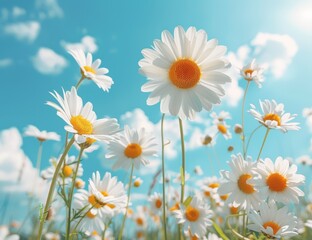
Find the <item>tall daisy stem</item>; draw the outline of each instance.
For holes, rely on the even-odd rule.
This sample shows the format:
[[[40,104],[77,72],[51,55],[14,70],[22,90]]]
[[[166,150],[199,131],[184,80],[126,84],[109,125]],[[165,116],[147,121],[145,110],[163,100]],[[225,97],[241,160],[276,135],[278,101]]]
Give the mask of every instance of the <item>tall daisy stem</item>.
[[[52,180],[49,190],[48,196],[45,205],[44,210],[42,214],[42,216],[40,216],[40,222],[39,229],[38,233],[37,240],[41,240],[41,238],[43,230],[44,223],[46,218],[53,198],[54,192],[55,187],[56,183],[59,173],[60,170],[64,160],[65,160],[65,156],[66,156],[71,147],[74,142],[74,135],[67,145],[56,167]]]
[[[79,155],[77,161],[76,170],[75,168],[74,174],[72,179],[72,183],[68,197],[68,211],[67,218],[68,216],[67,222],[66,235],[66,239],[69,239],[70,235],[71,216],[71,208],[73,195],[75,186],[75,182],[76,180],[79,167],[81,160],[81,159],[84,149],[82,146],[80,149]]]
[[[264,137],[260,150],[257,158],[257,161],[259,161],[262,151],[266,141],[268,135],[270,130],[270,128],[267,128],[267,130]]]
[[[179,122],[180,134],[181,142],[182,160],[182,165],[180,173],[181,175],[181,196],[180,201],[181,207],[184,201],[185,176],[185,147],[184,140],[183,125],[182,121],[179,117]],[[179,226],[179,239],[183,239],[182,225],[180,223]]]
[[[121,228],[119,233],[118,240],[121,240],[122,238],[124,228],[126,219],[127,217],[128,208],[130,199],[130,196],[132,184],[133,173],[134,167],[134,161],[132,164],[130,176],[128,187],[128,197],[126,207],[125,213],[123,219]]]
[[[250,81],[248,81],[245,89],[243,98],[242,107],[242,137],[243,153],[244,158],[246,155],[245,137],[244,115],[245,111],[245,104],[247,92],[250,84]]]
[[[167,234],[166,217],[166,205],[165,188],[165,169],[164,152],[164,146],[165,148],[164,139],[164,120],[165,114],[162,115],[161,124],[161,134],[162,152],[162,179],[163,201],[162,207],[163,213],[163,222],[164,234],[165,240],[167,240]]]
[[[182,159],[182,163],[181,180],[181,197],[180,202],[182,205],[184,201],[184,197],[185,177],[185,146],[184,141],[183,126],[182,121],[180,118],[179,121],[180,133],[181,143]]]
[[[77,90],[78,90],[81,84],[85,78],[83,75],[78,82],[75,87],[76,89]]]
[[[244,159],[246,159],[246,156],[248,152],[250,142],[253,137],[253,136],[256,132],[256,131],[262,127],[264,125],[259,125],[258,127],[254,129],[252,133],[251,133],[247,142],[245,156],[244,154]]]

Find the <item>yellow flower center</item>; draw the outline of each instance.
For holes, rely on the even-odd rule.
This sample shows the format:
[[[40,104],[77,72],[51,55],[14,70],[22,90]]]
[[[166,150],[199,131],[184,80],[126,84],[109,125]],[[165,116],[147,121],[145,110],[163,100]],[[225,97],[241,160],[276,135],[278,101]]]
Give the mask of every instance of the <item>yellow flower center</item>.
[[[255,190],[252,185],[248,184],[247,181],[248,179],[252,178],[252,175],[248,174],[244,174],[240,176],[237,182],[239,189],[246,194],[251,194],[256,191]]]
[[[96,74],[96,71],[90,66],[84,66],[83,69],[87,72],[94,74]],[[83,75],[84,75],[82,70],[81,73]]]
[[[95,197],[95,195],[92,195],[88,197],[89,204],[90,202],[92,206],[96,208],[100,208],[106,206],[110,207],[111,208],[115,208],[115,205],[110,203],[107,203],[103,202]],[[104,197],[108,196],[108,193],[104,191],[101,192],[101,193]]]
[[[66,177],[66,178],[71,176],[73,172],[73,170],[70,166],[66,165],[65,165],[62,170],[63,175]]]
[[[281,119],[279,115],[272,113],[268,113],[270,114],[266,114],[263,118],[263,120],[264,122],[268,120],[275,121],[276,121],[279,127],[281,124]]]
[[[96,217],[96,215],[92,214],[91,211],[88,211],[86,215],[88,218],[92,219]]]
[[[245,77],[246,75],[245,79],[249,81],[252,80],[252,75],[254,71],[255,70],[249,69],[247,69],[244,71]]]
[[[93,126],[91,122],[83,117],[84,116],[78,115],[77,116],[73,116],[70,121],[70,122],[75,130],[77,131],[79,135],[86,134],[92,134],[93,130]]]
[[[135,180],[134,183],[134,187],[139,187],[141,184],[142,183],[138,180]]]
[[[139,226],[143,226],[144,222],[144,221],[141,217],[137,217],[139,218],[136,218],[136,222]]]
[[[212,183],[208,185],[210,188],[218,188],[220,184],[218,183]]]
[[[271,191],[279,192],[283,192],[287,187],[287,179],[285,177],[278,173],[272,173],[267,177],[266,182],[267,185]]]
[[[155,202],[156,209],[157,208],[161,208],[162,205],[162,201],[159,199],[158,198]]]
[[[272,221],[267,221],[269,222],[265,222],[263,225],[263,226],[266,230],[268,227],[272,228],[273,232],[273,234],[276,234],[279,230],[281,227],[276,223]]]
[[[234,206],[230,207],[230,213],[233,215],[238,213],[239,212],[239,208],[237,207],[232,207]]]
[[[142,231],[138,231],[136,234],[137,239],[143,238],[144,236],[144,232]]]
[[[218,127],[219,132],[223,133],[221,134],[226,134],[227,133],[227,129],[225,125],[221,124],[218,124],[217,129]]]
[[[180,209],[180,205],[178,201],[176,204],[175,202],[175,205],[170,208],[169,211],[173,211],[178,210]]]
[[[76,180],[75,185],[75,187],[79,189],[83,187],[84,184],[83,181],[80,180]]]
[[[207,197],[210,197],[211,195],[209,191],[204,191],[204,195]]]
[[[201,71],[199,67],[193,60],[187,59],[179,59],[172,64],[169,70],[169,78],[174,85],[179,88],[184,89],[188,89],[194,87],[199,81],[201,77]]]
[[[220,195],[220,198],[224,201],[226,201],[229,195],[227,194],[223,195]]]
[[[140,145],[135,143],[132,143],[130,144],[125,148],[124,153],[126,157],[134,159],[135,158],[139,157],[141,155],[142,151],[142,149]]]
[[[194,222],[199,218],[200,214],[200,213],[197,209],[190,206],[189,205],[186,209],[185,214],[186,219],[187,219],[192,222]]]
[[[92,138],[87,138],[86,141],[87,144],[90,145],[92,145],[95,141],[96,143],[96,140]]]

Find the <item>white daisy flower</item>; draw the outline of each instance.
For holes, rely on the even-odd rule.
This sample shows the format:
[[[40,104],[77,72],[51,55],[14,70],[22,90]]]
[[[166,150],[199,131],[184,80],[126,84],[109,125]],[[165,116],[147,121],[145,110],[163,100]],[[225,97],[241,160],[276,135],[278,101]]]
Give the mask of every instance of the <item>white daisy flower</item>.
[[[282,132],[286,132],[289,130],[300,130],[299,123],[293,122],[289,122],[292,120],[298,115],[294,114],[292,115],[289,113],[285,113],[283,104],[277,104],[275,100],[269,101],[271,100],[265,100],[263,101],[258,101],[260,102],[260,106],[263,113],[261,114],[260,112],[256,111],[256,107],[252,104],[251,103],[251,108],[249,111],[254,117],[257,120],[266,127],[272,129],[276,128],[277,129],[281,130]]]
[[[222,238],[219,238],[216,234],[212,233],[209,233],[208,235],[208,239],[206,240],[222,240]]]
[[[136,209],[136,210],[131,216],[132,220],[137,224],[135,225],[139,228],[143,228],[144,229],[147,225],[147,218],[148,214],[145,207],[141,206],[137,206]]]
[[[227,140],[232,138],[232,135],[230,131],[229,132],[230,127],[231,126],[227,125],[225,121],[215,121],[213,126],[212,126],[210,130],[212,135],[214,136],[214,138],[219,134],[220,134]]]
[[[8,226],[2,225],[4,226],[0,226],[0,239],[5,240],[18,240],[20,239],[19,235],[15,234],[12,234],[11,236]]]
[[[64,180],[64,184],[69,184],[72,180],[73,175],[78,163],[76,157],[74,156],[70,156],[69,158],[66,154],[65,158],[64,163],[60,171],[58,178],[58,182],[61,186],[63,183],[63,178]],[[52,179],[57,165],[61,157],[60,155],[59,159],[53,158],[50,159],[50,162],[51,166],[41,172],[41,177],[44,179]],[[83,170],[82,163],[80,163],[78,168],[77,177],[81,177],[83,174]]]
[[[293,164],[290,167],[289,160],[279,157],[275,160],[274,164],[271,159],[267,158],[263,161],[262,159],[257,165],[257,169],[256,167],[253,171],[262,177],[257,179],[253,179],[253,183],[259,188],[262,198],[269,198],[269,201],[272,200],[279,202],[286,203],[293,201],[299,203],[298,197],[304,196],[304,192],[297,187],[304,183],[305,177],[300,174],[296,174],[297,170],[297,166]]]
[[[133,181],[133,186],[137,188],[140,187],[143,182],[144,181],[140,178],[135,178],[134,183]]]
[[[77,178],[75,181],[75,188],[79,189],[83,189],[85,186],[85,180],[84,182],[81,178]]]
[[[89,208],[85,208],[87,209],[81,212],[81,217],[76,218],[75,221],[72,222],[72,227],[75,227],[77,224],[77,230],[86,234],[87,235],[91,235],[94,233],[92,232],[97,232],[101,233],[104,231],[105,227],[105,216],[104,218],[103,214],[101,218],[99,214],[94,214]]]
[[[181,173],[174,173],[175,176],[172,181],[174,183],[181,183]],[[190,177],[190,174],[186,171],[185,170],[184,180],[186,183],[189,179]]]
[[[219,179],[215,176],[211,176],[213,177],[208,177],[201,180],[197,182],[197,184],[200,188],[204,196],[210,199],[214,199],[216,194],[217,195],[217,191],[220,185],[220,179]]]
[[[162,199],[162,195],[156,192],[154,194],[149,197],[148,201],[150,202],[151,210],[154,214],[158,214],[162,209],[162,205],[163,203]]]
[[[296,161],[297,163],[302,165],[311,166],[312,166],[312,160],[310,156],[308,155],[303,155],[299,157],[296,159]]]
[[[312,116],[312,108],[304,108],[302,112],[303,117],[308,118]]]
[[[256,61],[254,58],[250,63],[243,67],[240,71],[241,76],[246,80],[249,81],[254,81],[259,87],[263,86],[261,84],[263,81],[263,68],[259,67],[256,63]]]
[[[89,180],[89,184],[88,191],[81,189],[74,195],[74,208],[79,210],[88,205],[87,209],[91,208],[90,209],[90,214],[96,215],[99,214],[99,217],[111,217],[115,215],[124,210],[126,206],[127,198],[125,190],[123,183],[119,182],[116,177],[111,177],[110,173],[106,172],[106,173],[101,181],[100,176],[98,171],[92,174],[92,179]]]
[[[61,235],[58,233],[49,232],[45,234],[44,237],[45,240],[61,240]]]
[[[197,237],[201,237],[205,235],[206,233],[207,227],[212,225],[212,223],[210,219],[212,216],[212,212],[209,208],[209,206],[204,203],[201,199],[196,196],[195,195],[192,199],[192,200],[188,206],[181,205],[179,210],[172,211],[174,215],[177,220],[178,224],[183,224],[183,230],[186,231],[190,231],[191,235],[195,235]]]
[[[230,113],[225,111],[221,111],[218,115],[216,112],[212,112],[210,115],[210,116],[213,120],[213,122],[215,121],[220,122],[230,119],[231,119],[231,117]]]
[[[203,175],[203,172],[202,168],[198,165],[197,164],[194,168],[193,172],[197,175],[199,176]]]
[[[93,111],[93,107],[92,103],[88,102],[84,105],[81,98],[77,94],[76,88],[72,87],[70,93],[69,91],[63,92],[63,98],[56,92],[50,94],[58,101],[59,105],[49,101],[46,103],[57,110],[57,115],[63,119],[68,125],[64,127],[66,131],[75,134],[76,140],[78,144],[86,142],[89,146],[96,140],[103,141],[107,141],[111,139],[111,135],[115,133],[119,130],[119,126],[116,119],[105,118],[101,119],[97,119],[95,112]]]
[[[140,130],[131,129],[127,126],[125,126],[124,132],[119,134],[108,144],[106,158],[115,159],[116,161],[112,168],[116,169],[119,168],[129,169],[133,163],[136,169],[139,169],[141,164],[145,166],[149,163],[148,157],[156,156],[157,151],[158,151],[154,136],[151,134],[146,133],[144,128],[138,129]]]
[[[48,140],[60,141],[60,137],[57,133],[53,132],[49,132],[45,131],[46,130],[41,131],[36,127],[32,125],[28,125],[25,129],[24,135],[27,136],[34,137],[38,139],[41,142]]]
[[[257,176],[252,170],[256,167],[256,163],[251,161],[251,157],[247,157],[247,161],[243,159],[243,155],[239,154],[236,156],[232,154],[232,160],[228,163],[231,169],[231,172],[222,170],[220,173],[224,180],[218,190],[219,195],[224,195],[229,194],[229,195],[226,201],[228,203],[232,203],[235,207],[239,206],[243,209],[247,209],[247,211],[252,207],[256,208],[260,201],[257,190],[254,186],[250,181]]]
[[[273,204],[270,206],[265,203],[262,203],[259,208],[259,211],[252,210],[250,214],[248,215],[250,220],[252,223],[247,226],[250,230],[262,233],[268,238],[271,239],[279,238],[278,239],[282,238],[286,239],[298,235],[296,227],[296,217],[292,216],[288,211],[288,209],[286,206],[278,210],[275,204]]]
[[[161,112],[177,116],[182,119],[194,117],[195,112],[199,112],[203,109],[210,111],[213,104],[220,104],[221,98],[224,94],[224,85],[232,79],[223,73],[228,64],[223,57],[226,52],[226,47],[217,45],[217,40],[214,39],[207,41],[207,33],[203,30],[198,31],[193,27],[189,27],[186,31],[180,26],[175,28],[173,37],[167,30],[162,32],[161,40],[155,40],[153,49],[144,49],[142,53],[144,57],[139,63],[141,72],[147,77],[149,81],[141,87],[142,92],[152,92],[147,100],[147,105],[153,105],[160,102],[160,106]]]
[[[80,67],[81,73],[83,78],[86,78],[91,80],[95,82],[99,88],[104,89],[102,90],[107,91],[112,87],[110,86],[114,83],[112,79],[112,78],[106,75],[109,71],[107,68],[99,68],[101,64],[101,59],[96,59],[93,63],[92,58],[92,54],[88,52],[86,57],[85,53],[80,49],[71,49],[67,52],[72,55]]]

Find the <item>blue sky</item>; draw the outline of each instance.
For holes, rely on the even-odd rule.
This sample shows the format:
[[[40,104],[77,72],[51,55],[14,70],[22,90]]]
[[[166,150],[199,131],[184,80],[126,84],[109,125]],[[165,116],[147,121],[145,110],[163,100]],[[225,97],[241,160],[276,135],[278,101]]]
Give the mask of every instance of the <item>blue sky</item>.
[[[1,83],[0,94],[0,130],[15,127],[22,133],[27,124],[32,124],[43,130],[54,131],[64,137],[64,123],[45,102],[52,99],[48,92],[54,90],[60,92],[62,87],[68,91],[79,79],[79,68],[73,58],[66,52],[65,47],[69,44],[78,44],[93,52],[94,58],[101,58],[103,66],[107,67],[115,83],[109,93],[105,93],[92,83],[84,85],[78,90],[84,101],[91,101],[98,116],[108,116],[120,119],[128,111],[132,117],[139,113],[142,121],[142,112],[152,123],[157,124],[160,118],[159,105],[147,106],[145,102],[148,95],[140,91],[141,85],[147,80],[138,71],[138,61],[142,58],[141,49],[150,47],[154,39],[160,38],[161,32],[166,29],[172,32],[175,26],[180,25],[186,28],[190,26],[205,30],[210,38],[217,38],[220,44],[227,46],[229,54],[235,63],[245,63],[255,56],[269,67],[265,74],[265,82],[261,90],[252,84],[247,99],[247,109],[250,102],[258,106],[258,99],[274,99],[285,104],[286,111],[297,114],[303,130],[284,134],[272,131],[262,155],[273,158],[279,156],[296,158],[303,154],[309,154],[311,133],[302,116],[302,109],[311,106],[312,73],[309,67],[309,60],[312,53],[311,43],[312,37],[312,19],[304,12],[312,7],[307,1],[228,1],[124,1],[30,1],[0,0],[0,41],[1,45],[0,60]],[[192,172],[195,165],[201,165],[207,174],[215,174],[218,170],[213,149],[197,148],[187,153],[187,162],[188,172]],[[222,105],[214,109],[218,112],[224,109],[232,114],[230,125],[240,122],[241,89],[247,83],[236,77],[236,87],[230,88],[228,93],[233,96],[224,100]],[[215,151],[219,157],[220,167],[224,168],[231,155],[225,151],[230,144],[235,146],[234,154],[241,150],[238,136],[234,136],[227,142],[219,137]],[[89,156],[84,165],[85,170],[84,179],[87,180],[93,171],[108,169],[102,150]],[[49,158],[58,154],[60,143],[46,142],[44,148],[42,168],[47,167]],[[22,148],[31,161],[35,162],[37,151],[36,139],[24,138]],[[264,133],[263,129],[256,134],[249,153],[256,158]],[[166,163],[171,171],[179,171],[180,159],[178,150],[177,156]],[[247,133],[258,125],[252,118],[246,113]],[[141,190],[144,194],[148,188],[150,177],[144,176],[146,183]],[[196,124],[190,124],[188,135],[189,140]],[[170,119],[168,124],[178,124],[178,120]],[[122,123],[134,123],[134,119],[128,119]],[[124,175],[123,170],[116,173],[120,177]],[[208,119],[209,114],[205,112],[202,116]],[[204,130],[203,125],[198,125],[197,128]],[[302,173],[308,173],[308,169],[302,169]],[[177,141],[175,146],[180,147]]]

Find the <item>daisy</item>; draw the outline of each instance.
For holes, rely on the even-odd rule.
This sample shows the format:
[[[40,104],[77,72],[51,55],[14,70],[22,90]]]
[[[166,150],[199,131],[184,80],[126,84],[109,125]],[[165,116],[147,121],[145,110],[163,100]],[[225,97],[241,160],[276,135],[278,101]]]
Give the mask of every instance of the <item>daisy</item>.
[[[259,67],[256,63],[256,61],[254,58],[250,63],[243,67],[240,71],[241,76],[246,80],[250,82],[250,81],[254,81],[259,87],[263,86],[261,84],[263,81],[263,68]]]
[[[231,172],[222,170],[220,173],[224,180],[218,190],[219,195],[224,195],[228,194],[229,195],[226,201],[229,203],[233,203],[235,207],[239,206],[243,209],[249,210],[251,206],[255,208],[259,205],[260,200],[257,189],[249,181],[258,176],[252,171],[256,167],[256,163],[251,161],[251,157],[247,157],[247,161],[242,158],[244,157],[240,154],[236,155],[238,156],[232,155],[232,160],[228,163],[231,169]]]
[[[145,165],[149,164],[148,158],[155,156],[158,150],[157,145],[154,138],[151,134],[147,134],[144,128],[138,129],[140,130],[131,129],[127,126],[125,126],[124,132],[117,135],[115,139],[114,139],[108,143],[106,158],[113,159],[117,160],[113,166],[114,169],[121,168],[128,169],[134,164],[135,169],[139,169],[141,164],[145,166]]]
[[[197,175],[199,176],[203,175],[203,172],[202,168],[198,165],[197,164],[194,168],[193,172]]]
[[[220,185],[220,179],[219,179],[215,176],[212,177],[208,177],[203,179],[204,180],[199,181],[197,185],[199,185],[202,192],[204,196],[210,199],[214,199],[216,194],[218,196],[217,191]]]
[[[74,195],[74,208],[78,210],[83,208],[87,206],[87,209],[90,209],[90,214],[94,215],[98,214],[101,219],[104,216],[111,217],[115,215],[124,210],[126,206],[127,198],[125,190],[123,183],[119,182],[116,177],[112,177],[110,173],[106,172],[106,173],[101,181],[100,176],[98,171],[92,174],[92,178],[89,181],[88,191],[81,189]]]
[[[47,240],[61,240],[61,235],[58,233],[49,232],[45,234],[44,239]]]
[[[131,216],[132,220],[135,222],[137,227],[145,229],[144,228],[146,227],[147,223],[147,217],[148,213],[146,212],[146,208],[145,208],[142,206],[138,206],[137,205],[136,210]]]
[[[234,127],[234,132],[237,134],[241,134],[243,131],[242,125],[238,124],[235,124]]]
[[[32,125],[28,125],[25,129],[24,135],[27,136],[34,137],[38,139],[38,141],[42,142],[48,140],[60,141],[60,137],[57,133],[53,132],[49,132],[45,131],[46,130],[41,131],[36,127]]]
[[[292,115],[289,113],[285,113],[283,104],[277,104],[275,100],[270,101],[268,100],[263,100],[265,101],[260,101],[260,106],[263,113],[262,115],[260,112],[256,111],[256,107],[252,104],[251,103],[251,108],[249,111],[254,117],[257,120],[266,127],[270,129],[278,129],[285,133],[289,130],[300,130],[299,123],[293,122],[289,122],[292,120],[298,115],[294,114]]]
[[[106,75],[109,71],[107,68],[99,68],[101,64],[101,59],[96,59],[93,63],[92,58],[92,54],[88,52],[86,57],[85,53],[80,49],[71,49],[67,52],[72,55],[80,67],[82,78],[82,79],[86,78],[95,82],[99,88],[103,89],[104,91],[108,91],[113,83],[113,82],[112,78]]]
[[[296,222],[296,217],[292,216],[288,211],[288,209],[286,206],[278,210],[275,204],[273,204],[270,206],[265,203],[262,203],[259,208],[259,212],[254,210],[249,214],[249,218],[252,223],[246,226],[251,230],[264,234],[267,238],[272,239],[279,238],[277,239],[284,238],[289,238],[297,235]]]
[[[310,156],[306,155],[303,155],[298,158],[296,160],[297,163],[300,164],[308,166],[312,166],[312,158],[311,160]]]
[[[76,169],[78,163],[75,156],[70,156],[69,158],[66,154],[65,158],[64,163],[59,174],[58,179],[59,184],[63,185],[63,178],[64,180],[64,184],[66,184],[71,183],[74,172]],[[59,157],[59,159],[53,158],[50,159],[50,162],[51,166],[41,172],[41,177],[44,179],[52,179],[57,165],[59,161],[61,157]],[[83,174],[83,170],[82,165],[80,162],[77,173],[77,177],[81,177]]]
[[[50,94],[58,101],[59,105],[49,101],[46,103],[57,110],[57,115],[63,119],[68,125],[64,127],[67,132],[75,134],[76,141],[80,144],[83,143],[87,143],[87,145],[91,145],[96,140],[103,141],[107,141],[111,139],[111,135],[117,132],[119,128],[119,126],[116,119],[102,118],[104,119],[97,119],[95,112],[93,111],[93,107],[92,103],[88,102],[84,105],[81,98],[77,94],[76,88],[72,87],[70,93],[69,91],[63,92],[63,98],[56,92]]]
[[[207,227],[212,225],[212,223],[210,219],[212,216],[212,212],[209,208],[209,206],[204,203],[201,199],[196,196],[194,196],[194,197],[188,206],[181,205],[179,210],[172,211],[174,215],[177,220],[178,224],[183,224],[183,227],[184,231],[190,231],[191,236],[195,235],[197,237],[201,237],[205,235]]]
[[[215,119],[214,118],[213,123],[212,127],[209,130],[212,136],[215,136],[212,138],[214,138],[219,134],[220,134],[227,140],[232,138],[232,135],[230,131],[229,132],[230,127],[231,126],[227,125],[226,121],[224,120],[221,121],[217,119]]]
[[[177,116],[182,119],[194,117],[195,112],[199,112],[203,109],[210,111],[213,104],[220,104],[221,98],[224,94],[224,85],[232,79],[223,73],[229,64],[223,58],[226,51],[226,47],[217,45],[217,40],[214,39],[207,41],[207,33],[203,30],[197,31],[195,27],[190,27],[185,31],[180,25],[174,29],[174,37],[166,30],[162,32],[161,40],[155,40],[153,49],[144,49],[142,53],[144,57],[139,63],[141,73],[148,78],[148,82],[141,87],[142,92],[152,92],[147,100],[147,105],[153,105],[160,102],[160,106],[161,112]]]
[[[140,187],[143,182],[144,181],[140,178],[136,178],[133,183],[133,186],[137,188]]]
[[[231,119],[231,117],[230,113],[225,111],[221,111],[218,115],[216,112],[212,112],[210,115],[210,117],[214,120],[212,121],[216,121],[220,122],[224,121],[228,119]]]
[[[75,181],[75,188],[79,189],[83,189],[85,186],[85,181],[81,180],[83,179],[77,178]]]
[[[259,188],[261,195],[265,198],[269,197],[269,200],[274,200],[278,202],[287,203],[293,201],[299,203],[298,197],[304,196],[304,192],[297,187],[304,183],[305,177],[300,174],[296,174],[297,170],[297,166],[293,164],[290,167],[289,160],[278,157],[274,164],[271,159],[267,158],[263,161],[262,160],[257,164],[257,168],[253,171],[258,174],[262,177],[252,181]]]
[[[149,197],[149,201],[151,205],[151,211],[156,214],[160,212],[162,210],[162,206],[163,202],[162,199],[162,195],[159,195],[161,194],[155,192],[154,194]]]

